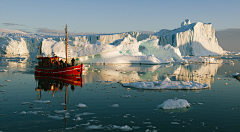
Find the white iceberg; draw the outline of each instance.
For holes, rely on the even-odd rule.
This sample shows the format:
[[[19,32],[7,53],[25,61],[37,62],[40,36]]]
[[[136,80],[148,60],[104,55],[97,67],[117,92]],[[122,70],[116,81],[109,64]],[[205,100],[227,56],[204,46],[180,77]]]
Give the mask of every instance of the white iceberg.
[[[175,109],[186,108],[190,107],[190,105],[187,100],[183,99],[169,99],[165,101],[161,104],[157,106],[158,108],[167,109]]]

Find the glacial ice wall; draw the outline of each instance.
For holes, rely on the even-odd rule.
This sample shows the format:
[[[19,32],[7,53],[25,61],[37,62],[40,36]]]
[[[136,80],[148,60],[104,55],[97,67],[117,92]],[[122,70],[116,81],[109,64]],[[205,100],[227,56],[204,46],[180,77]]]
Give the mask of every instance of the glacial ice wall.
[[[215,36],[215,31],[212,27],[212,23],[203,24],[205,23],[199,22],[193,23],[191,24],[189,19],[186,19],[183,23],[182,21],[181,27],[173,30],[168,30],[164,29],[160,31],[155,33],[155,35],[157,35],[159,39],[159,45],[164,45],[169,44],[180,49],[181,53],[183,56],[190,55],[202,56],[217,55],[223,54],[223,50],[218,44],[217,38]]]

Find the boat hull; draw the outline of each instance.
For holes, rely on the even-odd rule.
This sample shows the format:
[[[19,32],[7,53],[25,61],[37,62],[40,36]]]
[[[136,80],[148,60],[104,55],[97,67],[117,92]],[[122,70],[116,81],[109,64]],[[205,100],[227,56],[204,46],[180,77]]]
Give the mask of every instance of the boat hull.
[[[81,76],[82,74],[82,66],[84,65],[80,64],[82,65],[73,66],[65,68],[57,69],[53,69],[43,68],[35,67],[35,74],[38,75],[56,76]]]

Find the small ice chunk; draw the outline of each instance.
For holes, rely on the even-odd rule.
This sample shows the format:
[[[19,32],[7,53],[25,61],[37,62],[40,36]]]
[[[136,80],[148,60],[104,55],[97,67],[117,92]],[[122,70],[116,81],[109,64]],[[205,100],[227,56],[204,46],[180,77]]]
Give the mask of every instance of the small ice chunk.
[[[0,71],[1,72],[7,72],[8,70],[3,69],[1,70]]]
[[[108,107],[119,107],[119,105],[118,104],[114,104],[110,106]]]
[[[81,124],[81,126],[86,126],[90,125],[90,122],[88,122],[84,124]]]
[[[61,103],[61,106],[65,106],[66,104],[65,103]]]
[[[90,125],[84,128],[87,130],[98,130],[106,128],[101,125]]]
[[[5,80],[6,82],[10,82],[10,80]]]
[[[233,77],[237,77],[239,74],[240,73],[236,73],[232,74]]]
[[[18,114],[25,115],[26,113],[26,111],[23,111]]]
[[[118,129],[124,131],[131,131],[133,129],[127,125],[123,126],[121,126],[113,125],[112,129]]]
[[[29,104],[31,102],[24,102],[22,103],[20,104],[22,105]]]
[[[7,90],[0,90],[0,92],[5,92]]]
[[[62,116],[53,116],[49,115],[48,118],[60,120],[64,119],[64,117]]]
[[[181,123],[175,122],[171,122],[171,124],[176,125]]]
[[[27,114],[32,114],[37,115],[38,112],[36,111],[28,111]]]
[[[74,105],[79,108],[83,108],[87,107],[87,105],[82,103],[77,104],[79,105]]]
[[[74,116],[77,117],[84,115],[92,115],[96,113],[85,112],[83,113],[81,113]]]
[[[79,121],[84,119],[82,118],[78,117],[76,119],[72,119],[75,121]]]
[[[181,108],[190,107],[190,105],[187,100],[183,99],[169,99],[165,101],[161,104],[157,106],[158,108],[167,109],[174,109]]]
[[[58,114],[60,113],[64,113],[68,111],[66,110],[55,110],[54,112]]]
[[[120,97],[125,98],[131,98],[131,95],[123,95]]]
[[[143,122],[143,124],[153,124],[150,122]]]
[[[50,100],[44,100],[46,101],[42,100],[36,100],[32,102],[37,103],[46,103],[44,104],[50,103]]]

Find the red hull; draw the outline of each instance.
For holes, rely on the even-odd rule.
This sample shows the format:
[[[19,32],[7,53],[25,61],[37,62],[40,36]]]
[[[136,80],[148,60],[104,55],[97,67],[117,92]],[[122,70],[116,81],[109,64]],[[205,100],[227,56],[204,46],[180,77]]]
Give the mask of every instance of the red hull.
[[[35,74],[37,75],[41,75],[56,76],[81,76],[82,74],[82,70],[83,64],[75,66],[64,68],[59,69],[55,69],[39,68],[35,68]]]

